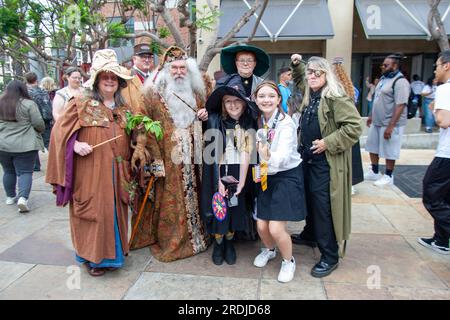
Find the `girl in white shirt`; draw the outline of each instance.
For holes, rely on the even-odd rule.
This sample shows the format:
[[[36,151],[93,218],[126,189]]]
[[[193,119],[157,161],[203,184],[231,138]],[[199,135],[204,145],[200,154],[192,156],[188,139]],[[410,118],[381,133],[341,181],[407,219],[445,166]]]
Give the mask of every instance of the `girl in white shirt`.
[[[278,247],[283,259],[280,272],[278,276],[278,282],[288,282],[292,280],[295,272],[295,260],[292,254],[292,242],[289,234],[286,229],[287,221],[302,221],[306,215],[306,210],[302,167],[300,165],[302,160],[300,155],[297,151],[297,143],[296,126],[290,116],[284,113],[281,107],[281,93],[275,83],[267,81],[258,85],[255,91],[255,100],[261,113],[259,120],[259,125],[262,129],[257,136],[263,137],[257,144],[261,167],[261,188],[258,195],[257,204],[257,225],[258,233],[265,246],[253,262],[256,267],[264,267],[270,259],[275,258],[276,254],[275,247]],[[267,170],[266,181],[264,174],[265,166]]]

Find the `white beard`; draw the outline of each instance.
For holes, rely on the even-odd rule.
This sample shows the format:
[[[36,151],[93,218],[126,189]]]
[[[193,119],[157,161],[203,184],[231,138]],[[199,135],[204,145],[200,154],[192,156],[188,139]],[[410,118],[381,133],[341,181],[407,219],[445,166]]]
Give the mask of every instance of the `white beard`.
[[[191,126],[196,117],[196,112],[187,106],[186,104],[173,94],[174,93],[184,100],[190,106],[195,109],[197,109],[196,102],[190,82],[188,76],[183,79],[177,79],[177,81],[170,79],[167,83],[163,95],[168,107],[171,116],[173,120],[176,127],[179,128],[185,129]]]

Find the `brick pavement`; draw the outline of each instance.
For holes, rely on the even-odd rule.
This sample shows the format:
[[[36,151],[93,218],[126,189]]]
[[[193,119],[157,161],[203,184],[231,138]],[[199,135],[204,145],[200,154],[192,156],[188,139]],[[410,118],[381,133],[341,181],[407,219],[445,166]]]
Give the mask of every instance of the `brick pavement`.
[[[68,208],[56,208],[50,187],[44,183],[44,172],[35,174],[32,194],[29,203],[32,209],[30,213],[20,215],[14,206],[4,205],[4,191],[0,189],[0,299],[214,299],[295,299],[450,299],[450,256],[443,256],[422,247],[415,241],[417,236],[428,236],[432,234],[432,221],[418,198],[410,198],[396,187],[379,189],[366,182],[359,184],[353,200],[352,235],[347,247],[347,254],[336,271],[329,276],[321,279],[314,278],[308,273],[319,257],[318,250],[294,245],[294,255],[297,261],[297,270],[294,280],[287,284],[278,283],[276,279],[281,260],[279,256],[262,269],[253,267],[252,262],[260,247],[260,242],[241,242],[237,244],[237,265],[216,267],[210,260],[212,247],[206,252],[190,258],[170,263],[162,263],[152,258],[147,248],[131,252],[124,268],[99,278],[90,277],[84,269],[78,269],[74,259],[68,220]],[[398,163],[409,165],[428,165],[434,155],[433,150],[402,150],[402,157]],[[288,224],[290,231],[298,231],[304,226],[303,222]],[[367,169],[367,154],[362,154]],[[43,154],[43,167],[46,162]]]

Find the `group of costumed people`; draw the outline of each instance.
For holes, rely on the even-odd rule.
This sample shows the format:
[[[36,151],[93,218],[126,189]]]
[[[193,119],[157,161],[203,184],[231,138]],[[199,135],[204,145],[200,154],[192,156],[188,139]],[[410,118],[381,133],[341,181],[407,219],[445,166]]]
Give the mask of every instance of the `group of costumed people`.
[[[52,184],[60,207],[69,204],[71,232],[77,261],[85,264],[90,275],[99,276],[122,267],[130,249],[149,247],[153,256],[160,261],[168,262],[189,257],[204,251],[213,243],[212,260],[215,265],[236,263],[235,239],[261,239],[264,247],[254,261],[255,267],[263,267],[276,256],[276,247],[283,258],[278,281],[285,282],[291,281],[295,270],[295,261],[292,255],[292,243],[318,244],[322,256],[314,276],[326,276],[338,266],[338,248],[343,257],[342,242],[348,239],[350,231],[350,201],[348,189],[351,185],[351,147],[357,142],[360,132],[359,115],[337,80],[331,67],[316,76],[325,75],[326,101],[335,101],[333,94],[339,95],[340,109],[329,107],[334,113],[333,119],[320,119],[320,124],[332,122],[319,130],[319,134],[334,136],[326,142],[314,144],[323,157],[334,162],[328,166],[321,165],[323,186],[331,187],[310,204],[307,180],[297,137],[298,124],[291,117],[293,113],[302,114],[307,107],[291,108],[287,114],[281,109],[281,94],[276,84],[261,78],[270,68],[269,56],[261,49],[248,45],[236,45],[222,49],[221,64],[226,75],[217,81],[214,91],[209,76],[201,73],[195,60],[189,57],[183,49],[175,46],[168,48],[153,71],[136,69],[132,73],[120,66],[113,50],[107,49],[96,51],[84,95],[70,100],[64,112],[55,124],[51,136],[46,182]],[[308,65],[297,55],[293,55],[291,64],[298,89],[308,91]],[[303,233],[290,236],[286,229],[286,221],[300,221],[310,217]],[[161,137],[144,122],[130,127],[132,117],[150,120],[163,131]],[[149,46],[139,45],[137,55],[152,55]],[[328,225],[321,226],[321,218],[313,219],[316,210],[327,217]],[[128,231],[128,210],[132,207],[131,238]],[[345,173],[339,186],[335,180],[342,169]],[[336,200],[335,188],[342,188]],[[332,82],[332,89],[328,90],[327,82]]]

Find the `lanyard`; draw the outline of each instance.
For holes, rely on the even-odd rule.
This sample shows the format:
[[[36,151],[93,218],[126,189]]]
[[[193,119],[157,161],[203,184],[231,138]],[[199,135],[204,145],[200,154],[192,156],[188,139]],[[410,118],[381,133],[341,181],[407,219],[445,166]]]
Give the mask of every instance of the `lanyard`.
[[[276,126],[279,120],[280,111],[278,110],[276,115],[271,129],[275,129]],[[263,115],[261,118],[262,120],[263,127],[265,127],[268,125],[265,122]]]

